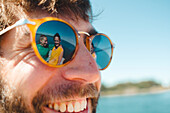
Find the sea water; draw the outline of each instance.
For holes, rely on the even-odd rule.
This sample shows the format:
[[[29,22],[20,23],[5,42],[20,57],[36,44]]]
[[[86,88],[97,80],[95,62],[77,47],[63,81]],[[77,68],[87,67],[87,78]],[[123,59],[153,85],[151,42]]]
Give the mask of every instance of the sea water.
[[[126,96],[108,97],[101,97],[99,101],[97,109],[97,113],[170,113],[170,91],[166,91],[168,92],[164,92],[155,94],[144,94],[132,96]]]

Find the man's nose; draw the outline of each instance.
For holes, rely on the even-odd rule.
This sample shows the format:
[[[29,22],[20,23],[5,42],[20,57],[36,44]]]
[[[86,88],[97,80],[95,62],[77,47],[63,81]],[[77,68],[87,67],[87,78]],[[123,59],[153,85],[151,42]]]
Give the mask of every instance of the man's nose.
[[[79,42],[79,46],[76,56],[75,54],[75,58],[66,66],[65,67],[63,73],[63,77],[68,80],[81,81],[83,81],[89,83],[93,83],[99,80],[100,78],[100,73],[96,63],[94,59],[90,53],[85,46],[82,40]]]

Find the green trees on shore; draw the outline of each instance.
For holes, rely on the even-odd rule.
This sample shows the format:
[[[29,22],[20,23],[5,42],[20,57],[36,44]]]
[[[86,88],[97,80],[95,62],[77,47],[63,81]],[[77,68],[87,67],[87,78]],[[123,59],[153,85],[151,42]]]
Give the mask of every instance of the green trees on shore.
[[[142,81],[144,82],[134,83],[131,82],[123,83],[110,87],[107,87],[103,85],[101,87],[101,95],[115,95],[128,94],[126,95],[141,93],[150,93],[164,90],[167,88],[162,87],[162,85],[154,81]]]

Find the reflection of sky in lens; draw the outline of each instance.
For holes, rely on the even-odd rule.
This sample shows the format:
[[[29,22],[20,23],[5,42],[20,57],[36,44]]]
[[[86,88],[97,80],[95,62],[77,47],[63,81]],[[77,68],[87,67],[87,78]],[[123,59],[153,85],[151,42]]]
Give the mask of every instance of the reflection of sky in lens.
[[[94,46],[100,49],[96,50],[96,52],[100,52],[105,51],[109,56],[111,53],[111,45],[109,39],[108,40],[105,36],[101,35],[99,35],[94,38],[92,43],[94,43]]]
[[[96,35],[98,36],[94,37],[93,41],[92,41],[94,48],[95,53],[97,57],[97,58],[96,60],[98,65],[100,69],[102,69],[106,67],[110,60],[111,54],[111,44],[108,38],[102,35]]]
[[[59,34],[61,38],[61,40],[63,40],[72,44],[73,45],[75,45],[75,35],[73,31],[69,26],[64,23],[55,21],[50,21],[45,23],[44,22],[43,27],[39,27],[37,32],[38,34],[42,34],[47,35],[53,37],[56,33],[60,33]],[[74,38],[69,38],[72,37]],[[63,37],[65,38],[62,38]]]
[[[37,28],[36,37],[36,41],[37,45],[39,42],[39,38],[41,35],[45,35],[46,36],[48,40],[48,44],[51,45],[49,44],[54,44],[54,42],[53,38],[56,33],[58,33],[60,35],[62,48],[64,49],[63,58],[65,59],[64,62],[65,63],[71,59],[75,51],[76,45],[76,39],[75,34],[72,28],[66,24],[62,22],[56,21],[50,21],[46,22],[39,26],[38,30]]]

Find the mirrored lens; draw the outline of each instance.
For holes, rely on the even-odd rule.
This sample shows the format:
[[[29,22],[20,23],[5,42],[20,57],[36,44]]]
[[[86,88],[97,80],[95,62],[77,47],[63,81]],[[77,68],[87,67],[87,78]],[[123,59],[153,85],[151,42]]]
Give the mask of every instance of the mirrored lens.
[[[48,21],[42,24],[41,24],[37,30],[36,35],[36,42],[37,48],[39,52],[39,54],[44,61],[49,64],[53,66],[61,65],[66,63],[71,60],[75,52],[76,46],[76,37],[75,33],[71,27],[64,23],[60,21]]]
[[[99,69],[103,69],[107,67],[110,62],[112,55],[112,45],[110,41],[105,35],[100,34],[98,35],[97,35],[93,38],[91,48],[91,53],[94,58],[95,59],[97,64],[99,68]]]

